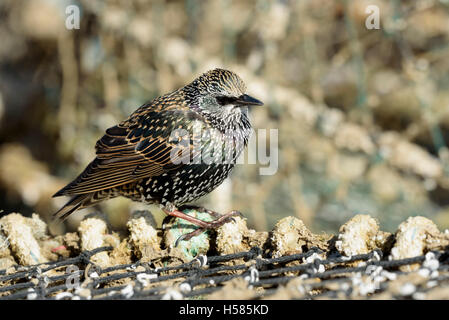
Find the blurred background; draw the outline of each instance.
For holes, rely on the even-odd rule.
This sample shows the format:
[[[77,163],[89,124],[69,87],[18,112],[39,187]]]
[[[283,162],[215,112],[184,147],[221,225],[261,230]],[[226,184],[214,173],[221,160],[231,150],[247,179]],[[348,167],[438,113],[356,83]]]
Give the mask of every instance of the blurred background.
[[[260,0],[241,1],[221,0],[131,1],[1,0],[0,5],[0,204],[1,214],[20,212],[27,215],[37,211],[46,221],[68,198],[50,198],[60,188],[77,176],[94,156],[94,145],[106,129],[124,119],[143,103],[186,84],[205,71],[217,67],[233,70],[243,78],[250,94],[265,102],[265,107],[253,110],[251,116],[254,128],[278,129],[279,167],[275,175],[264,176],[259,174],[260,165],[239,165],[229,181],[199,202],[209,208],[224,211],[236,208],[246,216],[251,227],[268,231],[280,218],[290,215],[298,216],[315,232],[336,232],[341,224],[357,213],[369,214],[379,220],[383,230],[392,231],[409,216],[421,215],[431,218],[442,228],[449,228],[449,27],[449,0],[396,1]],[[75,228],[83,214],[98,210],[106,214],[114,228],[122,229],[131,211],[148,207],[119,198],[76,214],[69,219],[68,228]],[[79,29],[66,29],[67,8],[75,4],[80,12]],[[366,26],[369,5],[379,8],[380,29],[370,29]]]

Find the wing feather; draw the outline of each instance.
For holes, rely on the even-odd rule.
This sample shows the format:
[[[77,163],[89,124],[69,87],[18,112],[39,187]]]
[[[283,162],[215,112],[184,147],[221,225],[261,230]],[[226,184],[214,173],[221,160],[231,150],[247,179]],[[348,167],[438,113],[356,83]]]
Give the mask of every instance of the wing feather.
[[[134,182],[143,178],[160,175],[175,169],[182,165],[179,160],[187,155],[191,159],[191,154],[192,147],[190,143],[184,146],[167,140],[171,131],[178,128],[183,128],[187,130],[190,122],[183,122],[182,119],[191,119],[193,111],[186,107],[182,108],[178,107],[175,111],[169,109],[156,112],[150,111],[146,113],[139,109],[128,119],[117,125],[106,130],[105,135],[96,142],[96,157],[74,181],[56,193],[54,196],[90,193]],[[173,157],[172,150],[176,147],[178,151],[177,156]],[[151,109],[151,104],[146,107]]]

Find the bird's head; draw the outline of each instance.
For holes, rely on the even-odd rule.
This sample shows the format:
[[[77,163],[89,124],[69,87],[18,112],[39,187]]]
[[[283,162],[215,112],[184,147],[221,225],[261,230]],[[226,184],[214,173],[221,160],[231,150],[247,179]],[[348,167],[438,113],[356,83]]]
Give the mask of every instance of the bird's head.
[[[247,106],[262,106],[262,102],[246,94],[246,86],[243,81],[238,75],[231,71],[222,69],[215,69],[207,72],[195,79],[192,83],[187,86],[187,92],[191,97],[194,102],[192,104],[196,111],[199,112],[214,123],[229,123],[241,120],[242,115],[247,116]]]

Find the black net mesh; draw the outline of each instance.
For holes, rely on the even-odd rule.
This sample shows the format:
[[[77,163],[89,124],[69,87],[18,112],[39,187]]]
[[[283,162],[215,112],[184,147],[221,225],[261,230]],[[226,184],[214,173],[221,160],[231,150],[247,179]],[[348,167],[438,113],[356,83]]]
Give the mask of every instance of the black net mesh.
[[[449,262],[448,253],[443,251],[431,251],[424,255],[406,259],[392,260],[382,256],[382,252],[378,250],[365,254],[347,257],[336,254],[331,255],[326,258],[324,252],[317,248],[313,248],[303,253],[274,258],[264,257],[260,248],[255,247],[248,251],[234,254],[217,256],[200,256],[191,262],[157,268],[150,262],[119,265],[102,269],[91,262],[91,257],[99,252],[110,251],[112,247],[104,247],[91,251],[82,252],[79,256],[55,262],[25,267],[15,267],[5,270],[0,270],[0,299],[209,299],[251,299],[274,298],[313,299],[384,298],[403,299],[448,298]]]

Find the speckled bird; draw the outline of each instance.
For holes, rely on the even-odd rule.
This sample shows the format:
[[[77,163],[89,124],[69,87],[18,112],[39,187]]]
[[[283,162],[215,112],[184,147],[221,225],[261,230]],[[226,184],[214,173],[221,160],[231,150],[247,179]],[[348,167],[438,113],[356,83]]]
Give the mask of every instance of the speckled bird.
[[[76,179],[57,192],[54,196],[72,196],[71,200],[54,215],[63,220],[75,211],[118,196],[122,196],[149,204],[159,204],[166,214],[188,220],[201,228],[197,230],[203,230],[215,228],[229,221],[236,212],[221,214],[207,210],[217,218],[209,223],[181,212],[185,205],[211,192],[227,178],[235,165],[235,161],[247,145],[252,129],[248,116],[248,106],[260,106],[262,102],[246,94],[246,86],[240,77],[233,72],[222,69],[214,69],[203,74],[186,86],[148,102],[140,107],[124,121],[106,130],[104,136],[96,142],[96,157]],[[194,236],[197,232],[186,237]]]

